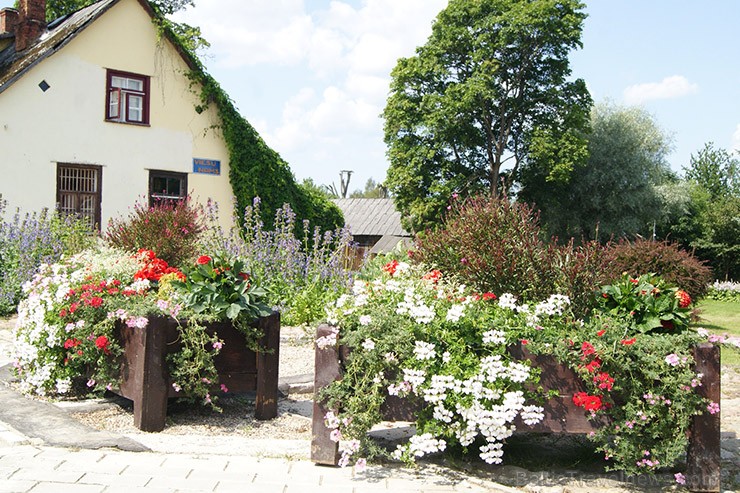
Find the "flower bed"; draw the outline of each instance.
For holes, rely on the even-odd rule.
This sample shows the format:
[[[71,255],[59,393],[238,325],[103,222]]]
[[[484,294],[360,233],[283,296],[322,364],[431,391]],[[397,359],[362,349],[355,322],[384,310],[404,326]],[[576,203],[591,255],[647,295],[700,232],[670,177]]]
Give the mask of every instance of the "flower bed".
[[[265,293],[243,269],[242,261],[203,255],[182,271],[169,265],[152,251],[142,250],[133,255],[113,249],[87,250],[58,264],[41,266],[37,275],[24,286],[26,297],[18,307],[19,318],[15,333],[15,366],[23,392],[44,395],[58,395],[105,391],[120,387],[123,395],[134,396],[137,426],[151,431],[162,428],[168,395],[183,397],[216,407],[214,390],[258,390],[258,417],[269,418],[276,414],[277,378],[277,346],[279,339],[279,318],[261,302]]]
[[[513,420],[517,430],[523,432],[546,433],[587,434],[595,432],[606,420],[596,421],[589,418],[582,408],[574,403],[571,396],[587,390],[581,379],[569,368],[548,355],[533,355],[520,345],[512,348],[512,354],[517,358],[531,361],[532,366],[541,370],[541,382],[545,391],[557,391],[543,405],[543,418],[540,422],[527,424],[519,420]],[[720,491],[720,418],[718,413],[712,414],[706,413],[694,417],[691,424],[686,462],[686,474],[680,477],[694,491],[711,492]],[[311,458],[313,462],[326,465],[339,465],[342,457],[339,442],[333,439],[331,434],[334,429],[325,416],[340,416],[343,410],[329,407],[325,401],[316,398],[313,408]],[[720,398],[720,371],[719,348],[711,344],[702,344],[694,348],[696,371],[704,374],[703,385],[695,389],[701,396],[719,404]],[[343,377],[343,364],[350,352],[346,346],[317,348],[315,354],[315,378],[314,383],[317,394]],[[395,396],[387,396],[383,403],[381,414],[384,421],[415,421],[422,407],[419,400],[400,399]],[[323,324],[317,330],[317,339],[332,338],[336,335],[336,327]]]
[[[365,460],[384,453],[367,438],[367,431],[383,417],[383,405],[389,396],[411,398],[420,405],[415,413],[416,435],[391,455],[406,462],[450,448],[477,453],[483,461],[494,464],[502,462],[504,441],[517,430],[588,433],[605,456],[607,468],[634,474],[649,473],[675,465],[689,448],[688,470],[675,476],[697,490],[712,491],[719,487],[719,359],[717,347],[700,345],[702,336],[687,330],[688,295],[651,276],[624,279],[601,290],[602,302],[588,319],[578,320],[569,313],[567,297],[554,295],[544,302],[528,305],[507,294],[473,293],[436,271],[426,272],[397,261],[387,264],[381,277],[356,284],[353,295],[341,298],[329,312],[330,325],[321,327],[316,346],[316,398],[312,457],[318,462],[364,467]]]

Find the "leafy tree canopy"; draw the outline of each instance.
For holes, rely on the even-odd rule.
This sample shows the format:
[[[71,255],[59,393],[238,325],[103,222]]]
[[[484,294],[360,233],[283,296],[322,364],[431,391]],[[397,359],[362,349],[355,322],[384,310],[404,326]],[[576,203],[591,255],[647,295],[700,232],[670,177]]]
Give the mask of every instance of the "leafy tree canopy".
[[[387,197],[387,193],[385,187],[381,184],[376,182],[373,178],[369,178],[366,183],[364,190],[357,189],[350,194],[350,198],[383,198]]]
[[[494,194],[511,187],[518,174],[518,167],[533,153],[552,181],[567,180],[572,170],[586,155],[585,137],[591,100],[583,80],[570,81],[569,51],[581,46],[581,32],[584,19],[583,4],[576,0],[451,0],[433,24],[432,35],[413,57],[400,59],[392,72],[390,95],[383,113],[390,165],[386,183],[402,215],[405,228],[417,231],[435,225],[453,192],[468,195],[484,190]],[[502,167],[508,160],[511,168],[503,174]]]
[[[568,182],[553,183],[542,169],[525,167],[522,176],[522,189],[517,197],[523,201],[536,204],[542,211],[542,219],[549,234],[556,235],[562,239],[575,238],[606,240],[613,236],[619,237],[636,235],[651,236],[656,223],[660,221],[662,200],[656,187],[674,179],[666,160],[671,148],[670,138],[658,125],[650,114],[641,108],[616,106],[609,103],[595,105],[591,113],[591,132],[588,137],[589,158],[585,164],[577,169]]]
[[[686,179],[697,184],[707,190],[713,199],[718,199],[730,196],[740,196],[740,160],[734,155],[722,148],[715,148],[713,143],[709,141],[696,155],[692,154],[688,168],[684,168]]]

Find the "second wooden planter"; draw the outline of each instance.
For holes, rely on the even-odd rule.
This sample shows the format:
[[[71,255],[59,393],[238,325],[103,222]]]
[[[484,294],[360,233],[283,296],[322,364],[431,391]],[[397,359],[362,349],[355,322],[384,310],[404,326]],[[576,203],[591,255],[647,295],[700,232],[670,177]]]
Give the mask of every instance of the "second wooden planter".
[[[134,426],[144,431],[154,432],[161,431],[165,425],[168,398],[181,396],[173,388],[167,365],[167,355],[179,351],[179,326],[174,319],[166,317],[150,317],[148,326],[144,329],[128,327],[121,323],[116,328],[116,335],[124,351],[121,361],[120,386],[118,394],[134,402]],[[264,335],[258,344],[265,351],[255,352],[247,348],[245,336],[229,322],[210,323],[205,329],[210,333],[217,333],[219,338],[224,341],[223,347],[214,360],[219,376],[219,383],[223,384],[233,393],[256,391],[255,418],[262,420],[271,419],[277,416],[280,325],[279,312],[258,319],[251,325],[262,330]]]
[[[556,361],[551,355],[532,355],[520,346],[511,349],[512,356],[518,359],[529,359],[533,366],[541,369],[541,384],[545,390],[557,390],[557,395],[544,404],[544,419],[535,425],[528,426],[518,421],[516,429],[529,432],[579,434],[590,433],[600,424],[587,419],[585,412],[573,404],[572,397],[576,392],[587,391],[582,381],[572,370]],[[720,415],[705,413],[693,417],[687,454],[686,483],[691,491],[720,492]],[[720,352],[717,346],[706,343],[693,348],[697,373],[703,373],[703,385],[695,389],[699,394],[714,402],[720,403]],[[313,410],[311,456],[313,462],[328,465],[336,465],[339,459],[338,444],[330,439],[330,429],[325,425],[324,417],[329,410],[325,403],[315,398]],[[315,393],[342,377],[342,363],[349,354],[348,347],[315,348]],[[409,401],[389,396],[381,410],[385,419],[389,421],[414,421],[418,406],[409,405]],[[326,324],[317,329],[317,339],[332,334],[334,329]]]

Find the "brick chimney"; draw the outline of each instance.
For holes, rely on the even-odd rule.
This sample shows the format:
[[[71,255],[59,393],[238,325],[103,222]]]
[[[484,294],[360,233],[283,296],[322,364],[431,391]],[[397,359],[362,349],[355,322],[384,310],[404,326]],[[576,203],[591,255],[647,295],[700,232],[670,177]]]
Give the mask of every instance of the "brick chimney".
[[[46,30],[46,0],[19,0],[20,14],[20,20],[16,27],[15,34],[16,51],[20,52],[25,50],[35,43],[41,35]]]
[[[13,34],[15,33],[15,28],[19,21],[19,14],[17,10],[12,8],[7,7],[0,10],[0,34],[10,33]]]

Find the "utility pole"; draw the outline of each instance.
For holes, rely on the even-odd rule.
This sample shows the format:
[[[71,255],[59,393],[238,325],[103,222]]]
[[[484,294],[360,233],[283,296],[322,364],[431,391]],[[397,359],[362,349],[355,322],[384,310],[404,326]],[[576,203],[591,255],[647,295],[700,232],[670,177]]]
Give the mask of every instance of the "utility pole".
[[[352,173],[354,172],[350,170],[340,170],[340,186],[341,198],[346,198]]]

